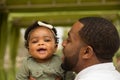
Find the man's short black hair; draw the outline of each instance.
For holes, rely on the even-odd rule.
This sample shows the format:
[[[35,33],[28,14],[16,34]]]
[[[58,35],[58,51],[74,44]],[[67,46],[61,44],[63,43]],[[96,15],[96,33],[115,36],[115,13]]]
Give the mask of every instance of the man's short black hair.
[[[84,17],[86,18],[79,19],[79,22],[83,24],[84,26],[79,32],[80,37],[84,40],[83,41],[92,47],[98,59],[109,60],[107,61],[112,61],[112,58],[115,53],[118,49],[120,45],[120,40],[117,30],[113,24],[111,24],[113,23],[104,18],[96,17]]]

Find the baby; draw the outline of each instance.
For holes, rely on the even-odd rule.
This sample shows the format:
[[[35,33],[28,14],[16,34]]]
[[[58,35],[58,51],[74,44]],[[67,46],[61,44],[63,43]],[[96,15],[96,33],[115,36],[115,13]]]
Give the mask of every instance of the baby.
[[[27,48],[30,55],[30,56],[27,57],[23,62],[22,66],[18,72],[16,76],[16,80],[27,80],[31,77],[35,79],[36,80],[55,80],[62,79],[63,77],[64,72],[61,68],[61,60],[62,62],[61,58],[54,54],[56,52],[58,45],[57,31],[56,30],[53,26],[44,22],[38,21],[36,21],[36,22],[26,29],[24,37],[26,42],[25,43],[26,48]]]

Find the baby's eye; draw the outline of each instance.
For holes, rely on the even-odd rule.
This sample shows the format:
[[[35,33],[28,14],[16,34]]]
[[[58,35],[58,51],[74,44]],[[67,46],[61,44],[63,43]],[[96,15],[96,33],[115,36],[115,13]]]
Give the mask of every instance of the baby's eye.
[[[36,40],[34,40],[30,42],[34,43],[37,43],[39,41]]]
[[[50,39],[44,39],[45,42],[50,42],[52,40]]]

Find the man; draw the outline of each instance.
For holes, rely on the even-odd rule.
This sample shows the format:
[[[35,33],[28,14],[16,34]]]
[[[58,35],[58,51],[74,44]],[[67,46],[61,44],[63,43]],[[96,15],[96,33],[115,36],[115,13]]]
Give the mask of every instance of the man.
[[[120,80],[120,75],[115,69],[115,68],[112,63],[112,58],[115,53],[118,49],[120,44],[120,41],[118,33],[115,27],[112,23],[107,20],[103,18],[95,17],[86,17],[80,19],[73,25],[71,29],[68,33],[68,37],[67,39],[63,41],[62,46],[63,44],[63,51],[64,57],[62,65],[61,65],[64,70],[71,71],[71,70],[76,72],[77,73],[78,73],[75,79],[76,80]]]

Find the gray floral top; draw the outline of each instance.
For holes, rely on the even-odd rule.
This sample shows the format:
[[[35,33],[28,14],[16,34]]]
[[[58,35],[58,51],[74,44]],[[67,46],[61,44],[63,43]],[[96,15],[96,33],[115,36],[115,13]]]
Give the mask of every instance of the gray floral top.
[[[56,77],[59,76],[63,77],[63,72],[64,72],[61,68],[61,61],[60,57],[59,57],[56,55],[54,55],[52,59],[52,60],[49,61],[44,63],[39,63],[35,61],[32,57],[28,57],[23,61],[23,65],[22,66],[18,72],[16,76],[16,80],[28,80],[29,78],[29,76],[31,76],[37,80],[55,80]]]

